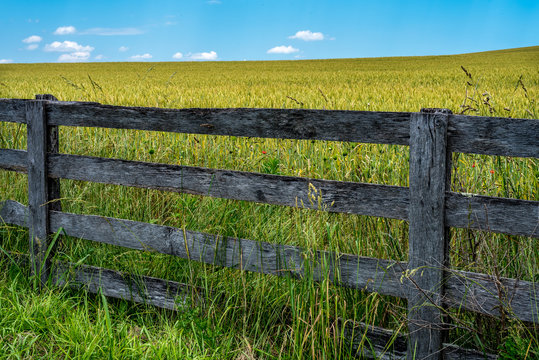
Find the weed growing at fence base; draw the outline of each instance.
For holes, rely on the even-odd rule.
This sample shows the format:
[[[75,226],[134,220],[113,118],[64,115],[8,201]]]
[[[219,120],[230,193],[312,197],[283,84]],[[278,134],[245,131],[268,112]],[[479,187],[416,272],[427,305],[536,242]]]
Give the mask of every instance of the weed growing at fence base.
[[[25,357],[47,357],[53,352],[68,357],[81,357],[87,354],[80,343],[105,357],[187,357],[248,359],[253,358],[348,358],[350,352],[339,339],[336,318],[351,319],[402,331],[406,301],[323,284],[271,277],[194,263],[164,255],[139,252],[65,237],[59,249],[59,258],[105,267],[189,283],[203,288],[207,306],[198,310],[189,309],[179,314],[67,291],[32,292],[24,274],[15,270],[6,259],[1,257],[0,306],[0,352]],[[393,111],[416,111],[426,107],[445,107],[457,113],[537,118],[539,47],[485,53],[438,57],[265,62],[66,64],[0,65],[0,98],[33,98],[35,94],[51,93],[61,100],[97,101],[105,104],[180,108],[191,107],[271,107]],[[348,215],[114,186],[62,180],[63,211],[93,214],[156,223],[212,233],[395,260],[407,260],[407,223],[403,221]],[[408,186],[408,147],[400,146],[170,134],[120,130],[81,128],[60,128],[60,151],[67,153],[318,178]],[[537,239],[490,234],[469,230],[451,230],[451,262],[453,267],[533,281],[538,281],[539,245]],[[539,165],[537,160],[454,154],[452,191],[534,200],[539,200]],[[494,352],[499,348],[508,353],[531,356],[539,347],[538,329],[463,312],[457,316],[477,333],[472,336],[458,328],[451,332],[451,342]],[[27,203],[26,176],[0,170],[1,198]],[[26,148],[26,126],[0,123],[0,148]],[[0,246],[11,251],[27,252],[27,231],[5,225],[0,231]]]

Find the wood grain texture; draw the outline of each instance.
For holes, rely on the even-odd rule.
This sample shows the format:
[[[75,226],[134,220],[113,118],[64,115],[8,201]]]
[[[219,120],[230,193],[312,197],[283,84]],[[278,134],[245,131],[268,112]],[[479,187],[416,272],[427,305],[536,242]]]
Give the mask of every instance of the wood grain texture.
[[[503,311],[509,317],[518,319],[522,321],[539,324],[539,290],[537,283],[519,280],[493,276],[485,274],[451,270],[448,274],[445,285],[445,295],[444,302],[449,306],[453,308],[460,308],[493,316],[500,317]]]
[[[31,100],[23,99],[0,99],[0,122],[8,122],[21,123],[26,124],[26,103]]]
[[[48,199],[49,203],[48,205],[50,210],[60,211],[62,210],[61,203],[60,179],[51,179],[49,178],[47,182],[48,184]],[[59,152],[59,126],[49,125],[47,127],[47,152],[49,157],[51,154],[55,154]],[[50,94],[41,94],[35,96],[36,100],[58,101],[56,97]],[[47,108],[48,104],[44,104],[45,110],[45,116],[48,124],[49,118]]]
[[[145,276],[137,276],[129,273],[125,273],[103,268],[85,265],[75,267],[74,264],[63,262],[56,262],[52,272],[52,278],[54,283],[59,286],[69,286],[75,288],[81,288],[92,293],[102,292],[105,296],[151,305],[171,310],[180,310],[202,304],[200,289],[181,283]]]
[[[447,268],[446,238],[444,213],[445,207],[446,168],[447,114],[442,110],[430,110],[412,115],[410,125],[410,176],[409,239],[408,268],[410,285],[408,295],[408,328],[410,336],[408,347],[408,358],[429,359],[440,359],[443,340],[442,302],[443,290],[443,268]]]
[[[221,135],[331,140],[409,145],[408,123],[411,113],[398,112],[394,113],[346,111],[274,109],[167,109],[111,106],[85,102],[58,102],[51,110],[51,125],[89,126]],[[539,121],[535,119],[518,119],[461,115],[451,115],[449,119],[448,134],[449,151],[493,155],[525,157],[539,157]],[[30,100],[18,99],[0,99],[0,121],[26,123],[24,114],[25,103]]]
[[[446,193],[446,225],[461,228],[468,228],[500,233],[504,233],[539,238],[539,201],[532,201],[464,194],[454,193]]]
[[[89,215],[79,215],[52,211],[51,216],[51,231],[57,230],[61,227],[70,235],[96,241],[139,250],[160,252],[213,264],[218,261],[225,266],[240,268],[252,271],[277,275],[292,274],[298,278],[302,276],[291,267],[282,272],[274,268],[256,266],[257,260],[255,255],[248,256],[249,249],[255,246],[271,249],[267,253],[274,257],[282,245],[278,245],[241,240],[241,244],[247,244],[242,249],[242,262],[237,261],[240,255],[238,247],[229,250],[231,242],[240,242],[233,238],[223,247],[224,256],[216,254],[220,238],[213,235],[186,231],[182,242],[183,230],[175,228],[126,220]],[[447,290],[443,300],[445,305],[499,317],[500,303],[506,308],[508,316],[527,322],[539,323],[537,304],[539,297],[539,289],[531,282],[505,278],[498,279],[507,295],[501,302],[498,293],[498,280],[486,274],[450,270],[446,283]],[[343,286],[365,289],[399,297],[405,297],[405,284],[400,283],[402,269],[407,269],[407,263],[359,257],[353,255],[339,254],[339,265],[349,269],[337,277]],[[0,203],[0,217],[2,222],[27,227],[28,208],[18,202],[7,200]],[[302,249],[291,247],[288,252],[290,258]],[[293,262],[284,257],[282,263],[291,266]],[[378,276],[366,274],[354,274],[362,270]],[[385,282],[387,286],[375,285]],[[283,249],[280,253],[288,254]]]
[[[345,345],[351,349],[352,353],[357,357],[365,359],[378,359],[387,360],[406,359],[407,343],[407,338],[406,334],[399,334],[394,331],[355,321],[339,318],[337,322],[337,327],[342,334]]]
[[[291,276],[299,279],[308,276],[319,282],[325,277],[342,286],[379,292],[383,294],[404,297],[405,295],[399,280],[401,272],[405,269],[405,264],[391,261],[321,251],[307,250],[298,247],[257,241],[220,236],[163,226],[98,216],[70,214],[52,211],[51,216],[51,231],[63,228],[67,235],[138,250],[153,251],[205,263],[242,270],[278,276]]]
[[[28,101],[26,105],[27,135],[28,151],[27,155],[28,171],[29,230],[30,254],[33,274],[40,274],[43,283],[48,277],[49,271],[48,260],[45,256],[48,246],[49,222],[48,199],[48,179],[46,166],[47,154],[47,126],[46,117],[44,111],[44,105],[42,101]]]
[[[231,108],[225,109],[169,109],[113,106],[95,104],[57,103],[50,107],[51,124],[55,125],[101,127],[161,131],[185,133],[270,138],[331,140],[406,145],[409,137],[408,133],[409,113],[399,112],[331,111],[326,110],[266,109]]]
[[[302,206],[301,199],[305,208],[318,208],[309,202],[309,179],[259,174],[253,174],[251,179],[249,173],[222,170],[159,164],[58,154],[49,158],[49,176],[56,178],[64,178],[150,188],[203,195],[260,202],[266,202],[279,205],[296,206],[295,200],[298,196],[298,206]],[[483,230],[492,232],[535,237],[539,237],[539,202],[531,201],[446,192],[446,226]],[[403,187],[318,180],[311,180],[314,186],[322,192],[323,205],[335,202],[333,206],[325,209],[331,212],[355,213],[374,216],[380,216],[408,220],[409,193]],[[0,149],[0,169],[22,172],[27,172],[27,152],[22,150]],[[288,188],[289,199],[281,196],[280,190]],[[234,182],[235,178],[247,178],[242,184]],[[179,182],[180,173],[186,179]],[[127,173],[115,173],[121,170]],[[311,188],[311,195],[315,195]]]
[[[474,116],[464,115],[449,115],[448,138],[448,143],[449,151],[454,152],[459,152],[492,155],[524,157],[539,157],[539,120],[535,119],[513,119],[497,117]]]
[[[360,322],[338,319],[337,325],[343,335],[343,339],[346,345],[351,347],[352,353],[361,358],[372,359],[382,359],[387,360],[406,359],[406,355],[408,339],[407,334],[402,334],[389,330]],[[449,359],[454,360],[495,360],[499,356],[470,349],[466,349],[452,344],[443,343],[440,356],[445,360]]]
[[[207,196],[313,209],[318,209],[318,197],[321,193],[322,209],[331,212],[342,212],[402,219],[407,219],[408,190],[404,187],[311,179],[305,178],[193,167],[150,163],[60,154],[50,155],[49,176],[70,179],[148,188]]]
[[[6,170],[26,173],[28,169],[27,151],[22,150],[8,149],[0,149],[0,169]]]

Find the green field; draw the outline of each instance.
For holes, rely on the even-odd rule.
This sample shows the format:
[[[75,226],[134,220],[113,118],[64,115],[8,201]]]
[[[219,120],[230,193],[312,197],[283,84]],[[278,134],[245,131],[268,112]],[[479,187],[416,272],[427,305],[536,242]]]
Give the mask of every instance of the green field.
[[[0,358],[201,358],[230,359],[349,358],[350,352],[335,333],[335,319],[341,317],[405,332],[406,300],[334,287],[326,282],[318,284],[224,269],[166,256],[140,252],[69,238],[61,240],[57,258],[178,281],[204,288],[206,306],[175,313],[67,290],[34,291],[25,273],[0,254]],[[32,98],[37,94],[49,93],[61,100],[93,101],[105,104],[175,108],[208,107],[300,108],[387,111],[416,111],[428,107],[447,108],[457,113],[538,119],[539,71],[539,46],[527,48],[448,56],[256,62],[95,63],[81,64],[0,64],[0,98]],[[61,180],[63,211],[129,219],[236,237],[388,259],[407,260],[408,223],[402,221],[275,206],[74,181]],[[60,128],[60,151],[66,153],[317,178],[408,186],[408,147],[400,146],[210,136],[86,128]],[[539,281],[539,239],[451,229],[451,265],[456,268],[531,281]],[[539,201],[539,160],[531,159],[453,154],[452,191]],[[454,314],[469,330],[458,328],[450,331],[451,342],[467,347],[503,354],[510,358],[539,357],[539,328],[510,320],[499,320],[461,311]],[[0,200],[11,199],[27,204],[27,176],[0,170]],[[26,230],[6,225],[0,227],[0,248],[11,251],[28,252]],[[26,149],[26,128],[22,125],[0,123],[0,148]]]

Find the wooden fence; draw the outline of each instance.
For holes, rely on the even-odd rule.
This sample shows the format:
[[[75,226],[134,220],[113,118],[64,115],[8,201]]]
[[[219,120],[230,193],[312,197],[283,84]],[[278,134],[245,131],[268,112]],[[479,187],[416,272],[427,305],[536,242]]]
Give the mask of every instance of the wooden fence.
[[[509,316],[525,322],[539,323],[539,294],[537,283],[451,269],[448,259],[448,227],[467,228],[539,238],[539,202],[455,193],[450,190],[451,152],[539,158],[539,121],[535,119],[514,119],[457,115],[441,109],[423,109],[420,113],[268,109],[169,109],[109,106],[93,103],[56,101],[52,95],[37,95],[36,100],[0,99],[0,121],[27,124],[28,150],[0,149],[0,169],[28,172],[28,207],[8,199],[0,204],[0,216],[4,222],[29,228],[31,264],[34,272],[42,266],[43,281],[50,276],[58,283],[65,283],[65,276],[70,272],[69,285],[85,285],[92,292],[100,291],[109,296],[143,302],[173,310],[186,293],[184,284],[148,277],[134,281],[130,275],[86,265],[69,272],[69,264],[60,264],[50,269],[45,256],[48,235],[62,228],[67,235],[128,248],[153,251],[211,264],[278,276],[291,275],[300,278],[306,266],[312,269],[315,281],[327,276],[337,285],[404,298],[408,301],[408,336],[398,335],[389,352],[385,342],[392,337],[391,331],[370,326],[362,328],[377,354],[389,358],[496,358],[490,355],[444,343],[444,309],[456,307],[492,316]],[[259,241],[224,237],[134,221],[62,212],[60,198],[60,178],[146,188],[294,207],[300,200],[307,209],[318,207],[308,201],[310,184],[322,190],[323,202],[333,204],[329,211],[401,219],[409,222],[409,251],[407,263],[317,250],[314,260],[305,260],[303,248]],[[269,138],[322,140],[410,145],[410,188],[405,187],[345,182],[81,156],[58,153],[58,126],[78,126]],[[345,335],[354,329],[344,326]]]

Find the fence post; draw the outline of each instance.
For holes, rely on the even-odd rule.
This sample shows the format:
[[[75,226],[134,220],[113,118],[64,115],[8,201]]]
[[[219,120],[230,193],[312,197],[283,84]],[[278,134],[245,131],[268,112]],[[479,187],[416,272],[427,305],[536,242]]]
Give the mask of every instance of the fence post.
[[[445,200],[446,184],[449,180],[448,171],[447,138],[448,116],[451,112],[445,109],[422,109],[420,113],[412,113],[410,125],[410,171],[409,179],[410,197],[409,220],[409,246],[408,275],[411,283],[408,289],[408,328],[409,332],[408,351],[408,359],[441,359],[444,333],[442,304],[443,288],[443,269],[447,264],[448,254],[447,250],[448,234],[445,228]]]
[[[47,151],[58,151],[58,128],[49,130],[45,108],[45,100],[56,100],[52,95],[37,95],[35,101],[27,101],[26,106],[27,139],[28,177],[28,198],[29,216],[28,221],[30,249],[31,271],[34,276],[40,276],[40,284],[45,284],[48,279],[50,270],[46,253],[48,246],[50,200],[60,197],[59,181],[49,181],[47,174]],[[54,207],[59,208],[59,204]]]

